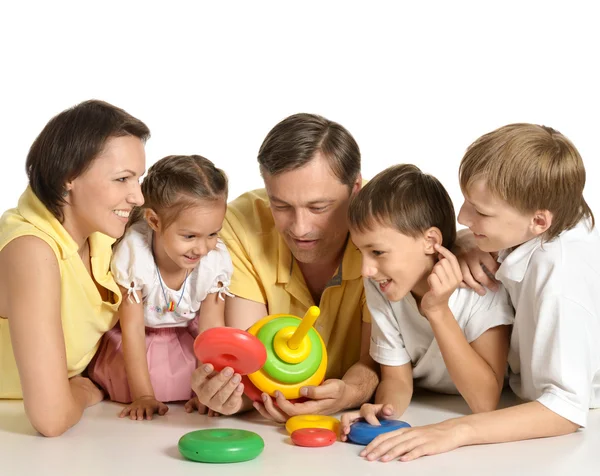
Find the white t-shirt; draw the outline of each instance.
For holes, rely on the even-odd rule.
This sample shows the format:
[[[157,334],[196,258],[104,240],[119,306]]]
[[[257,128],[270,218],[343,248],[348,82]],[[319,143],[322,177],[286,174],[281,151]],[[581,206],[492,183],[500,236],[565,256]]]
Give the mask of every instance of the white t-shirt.
[[[521,399],[538,401],[554,412],[581,426],[586,425],[588,409],[600,407],[600,235],[596,229],[590,231],[585,219],[575,227],[562,233],[552,241],[542,244],[539,237],[521,245],[511,252],[504,251],[499,254],[500,268],[495,275],[508,290],[516,312],[509,354],[510,386]]]
[[[196,316],[202,302],[209,293],[229,294],[228,287],[230,285],[233,268],[230,256],[224,243],[219,239],[215,250],[210,251],[189,274],[185,283],[179,290],[170,289],[159,276],[159,271],[154,260],[151,248],[153,232],[143,219],[129,228],[122,239],[114,249],[111,268],[115,281],[120,285],[128,289],[128,299],[141,299],[144,306],[145,326],[154,328],[169,327],[186,327]],[[165,294],[168,301],[179,303],[174,311],[167,311],[168,302],[165,301]]]
[[[364,282],[367,302],[372,318],[372,327],[370,349],[370,354],[374,360],[381,364],[389,366],[399,366],[412,361],[413,378],[416,386],[438,392],[457,394],[458,390],[450,377],[432,329],[427,319],[420,314],[415,300],[411,293],[398,302],[391,302],[382,294],[377,285],[366,278]],[[514,318],[514,312],[504,288],[500,287],[498,292],[487,292],[484,296],[480,296],[471,289],[458,288],[450,297],[449,306],[468,342],[473,342],[489,329],[501,325],[512,325]]]

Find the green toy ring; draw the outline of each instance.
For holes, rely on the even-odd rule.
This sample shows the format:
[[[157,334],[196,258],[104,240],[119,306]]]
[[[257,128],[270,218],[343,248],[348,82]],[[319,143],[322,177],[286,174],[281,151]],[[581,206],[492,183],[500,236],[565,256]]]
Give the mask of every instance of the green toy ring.
[[[256,433],[244,430],[234,429],[220,429],[209,429],[193,431],[182,436],[179,441],[178,446],[180,453],[186,458],[194,461],[208,463],[231,463],[247,461],[255,458],[264,450],[264,440]]]
[[[279,358],[273,346],[275,336],[279,330],[290,326],[297,327],[300,321],[296,318],[290,317],[282,317],[272,320],[261,327],[257,334],[258,339],[264,344],[267,352],[267,357],[263,368],[264,372],[277,381],[288,384],[293,384],[301,382],[313,375],[318,368],[320,364],[322,356],[322,346],[318,335],[312,327],[307,335],[310,341],[310,352],[307,358],[301,362],[297,363],[287,363]]]

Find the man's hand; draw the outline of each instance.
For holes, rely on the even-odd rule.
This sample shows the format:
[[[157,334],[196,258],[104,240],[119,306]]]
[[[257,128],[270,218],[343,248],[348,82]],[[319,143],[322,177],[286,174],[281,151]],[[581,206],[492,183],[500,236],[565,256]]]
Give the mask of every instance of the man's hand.
[[[217,416],[216,414],[230,415],[240,411],[243,404],[243,394],[244,386],[241,382],[241,376],[233,372],[233,368],[227,367],[220,372],[213,375],[214,367],[210,364],[204,364],[195,370],[192,376],[192,389],[197,396],[198,402],[210,409],[209,416]]]
[[[292,403],[285,398],[281,392],[275,391],[275,402],[265,393],[262,394],[263,404],[258,403],[254,403],[254,408],[264,417],[279,423],[283,423],[293,416],[297,415],[318,414],[329,415],[343,410],[346,406],[347,395],[352,390],[343,380],[335,379],[325,380],[320,386],[309,386],[301,388],[301,395],[311,400],[300,403]]]

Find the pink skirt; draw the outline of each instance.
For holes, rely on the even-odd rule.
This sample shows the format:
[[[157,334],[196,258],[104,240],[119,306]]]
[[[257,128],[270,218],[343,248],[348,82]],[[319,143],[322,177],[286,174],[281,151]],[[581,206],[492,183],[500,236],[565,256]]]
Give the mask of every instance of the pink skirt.
[[[193,395],[191,388],[191,376],[196,367],[197,363],[193,350],[194,335],[192,333],[195,327],[193,323],[188,327],[146,328],[146,338],[147,360],[150,378],[156,399],[162,402],[189,400]],[[97,354],[88,367],[89,377],[107,392],[111,400],[129,404],[132,400],[127,379],[122,349],[122,333],[118,324],[104,335]]]

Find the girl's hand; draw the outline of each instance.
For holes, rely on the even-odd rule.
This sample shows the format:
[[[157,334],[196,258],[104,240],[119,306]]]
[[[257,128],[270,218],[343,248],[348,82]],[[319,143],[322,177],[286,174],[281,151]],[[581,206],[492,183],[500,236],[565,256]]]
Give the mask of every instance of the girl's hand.
[[[341,426],[340,437],[342,441],[346,441],[350,430],[350,426],[358,420],[363,419],[373,426],[380,426],[379,420],[384,419],[395,419],[397,416],[394,407],[390,404],[372,404],[366,403],[361,406],[359,411],[348,412],[343,414],[341,418]]]
[[[436,244],[435,248],[439,253],[439,260],[435,265],[428,279],[430,290],[421,298],[421,308],[426,317],[444,310],[448,308],[448,302],[449,298],[458,287],[463,279],[458,261],[454,255],[448,250],[442,246]]]
[[[359,455],[370,461],[378,460],[386,462],[398,457],[402,461],[409,461],[423,456],[443,453],[457,448],[466,444],[468,428],[454,420],[449,420],[437,424],[412,428],[404,428],[377,436]]]
[[[152,420],[153,414],[156,413],[161,416],[166,414],[168,410],[168,406],[157,400],[152,396],[142,396],[134,401],[123,409],[119,416],[121,418],[129,416],[131,420],[144,420],[144,416],[148,420]]]

